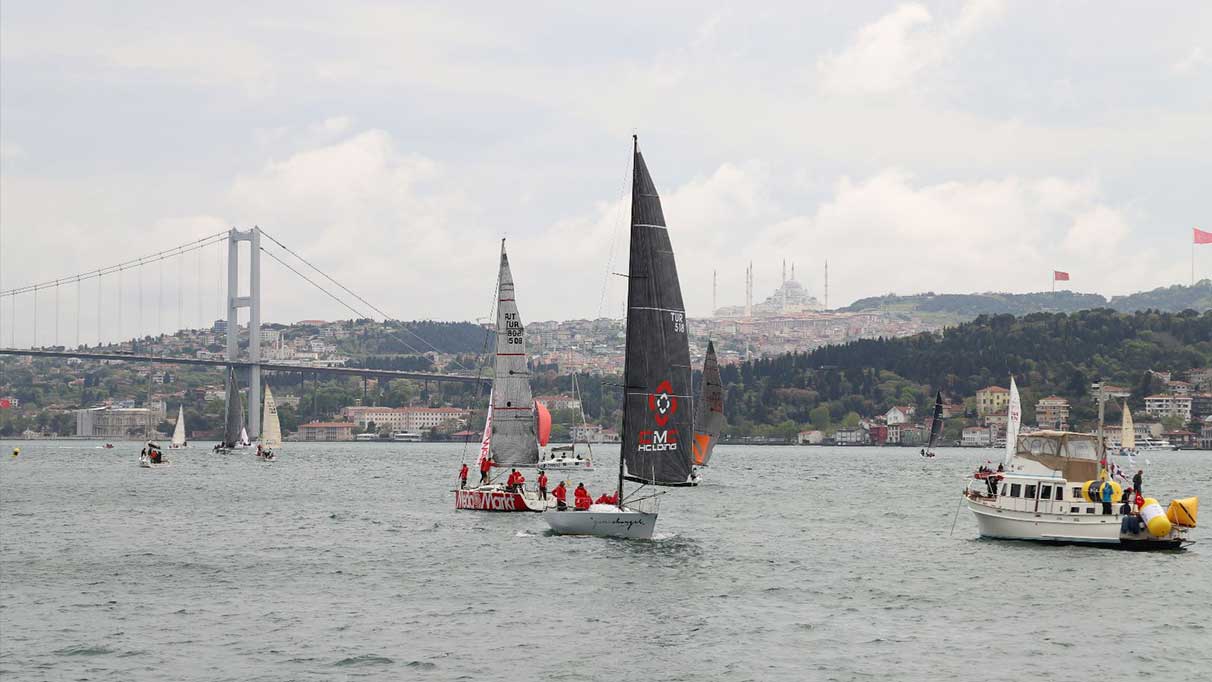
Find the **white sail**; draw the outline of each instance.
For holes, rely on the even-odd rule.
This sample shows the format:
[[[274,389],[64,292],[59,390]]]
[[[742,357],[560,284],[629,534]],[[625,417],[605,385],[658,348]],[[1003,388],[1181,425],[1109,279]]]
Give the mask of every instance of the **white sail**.
[[[481,447],[477,461],[477,467],[483,463],[489,456],[490,452],[492,431],[493,403],[493,393],[490,391],[484,429],[481,442]]]
[[[251,444],[246,428],[242,426],[240,434],[240,439],[238,445],[247,446]]]
[[[1021,405],[1020,396],[1013,376],[1011,376],[1009,402],[1007,412],[1006,446],[1005,463],[1008,466],[1016,450],[1021,421]]]
[[[1123,409],[1123,416],[1121,428],[1121,447],[1126,450],[1135,449],[1136,445],[1135,440],[1135,432],[1133,420],[1128,406],[1125,401]]]
[[[172,446],[177,447],[183,447],[186,442],[186,435],[183,405],[179,407],[179,412],[171,442]]]
[[[277,406],[269,386],[265,387],[264,407],[262,425],[262,432],[260,440],[261,445],[266,448],[274,448],[280,446],[282,441],[281,429]]]

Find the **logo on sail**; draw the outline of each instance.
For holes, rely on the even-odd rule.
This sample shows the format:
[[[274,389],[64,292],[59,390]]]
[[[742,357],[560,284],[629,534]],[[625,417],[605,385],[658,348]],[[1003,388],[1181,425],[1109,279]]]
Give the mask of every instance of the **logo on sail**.
[[[676,396],[671,395],[673,389],[670,381],[666,380],[659,384],[655,393],[648,395],[648,407],[653,414],[654,420],[660,430],[640,430],[638,441],[638,451],[657,452],[678,450],[678,431],[674,429],[665,429],[671,417],[677,411],[678,403]]]

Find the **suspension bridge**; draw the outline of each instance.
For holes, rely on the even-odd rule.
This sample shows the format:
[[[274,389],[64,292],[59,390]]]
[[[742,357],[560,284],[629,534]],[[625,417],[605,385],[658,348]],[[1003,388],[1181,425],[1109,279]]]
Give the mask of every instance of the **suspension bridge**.
[[[0,348],[0,355],[228,367],[235,367],[247,376],[249,405],[260,405],[263,372],[282,372],[435,382],[480,383],[489,380],[474,373],[436,373],[322,365],[265,358],[262,351],[262,254],[362,319],[378,316],[387,321],[398,321],[257,226],[247,230],[233,228],[142,257],[64,277],[0,291],[0,344],[7,338],[8,345]],[[176,330],[212,328],[225,333],[225,350],[221,357],[175,356],[138,352],[139,340],[165,333],[165,312],[176,298],[176,317],[167,323]],[[403,346],[419,354],[434,349],[428,341],[403,326],[395,334]],[[247,345],[241,354],[240,311],[247,309]],[[260,410],[251,409],[248,416],[250,433],[260,433]],[[91,310],[85,311],[86,288],[93,290]],[[88,331],[97,345],[88,346],[81,333]],[[247,260],[247,272],[242,282],[240,264]],[[194,290],[187,290],[187,277],[196,282]],[[90,329],[84,322],[95,309]],[[167,289],[164,284],[166,267],[170,270]],[[9,304],[7,320],[3,314],[3,303]],[[205,323],[212,310],[214,324]]]

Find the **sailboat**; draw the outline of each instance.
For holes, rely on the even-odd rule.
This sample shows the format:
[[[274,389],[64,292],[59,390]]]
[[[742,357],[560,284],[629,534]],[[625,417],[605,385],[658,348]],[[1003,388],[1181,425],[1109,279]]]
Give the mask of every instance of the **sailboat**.
[[[556,533],[640,539],[651,539],[658,516],[656,494],[634,497],[646,486],[692,486],[693,407],[687,326],[677,269],[659,197],[634,137],[633,173],[625,353],[623,427],[616,504],[596,504],[583,511],[546,510],[542,516]],[[624,480],[641,484],[630,500],[624,494]]]
[[[238,448],[242,449],[247,447],[248,440],[246,431],[243,425],[243,408],[239,393],[239,388],[234,367],[229,368],[225,400],[226,404],[223,441],[214,448],[215,453],[228,453]]]
[[[577,451],[577,441],[574,436],[571,443],[567,445],[553,446],[545,457],[541,451],[538,469],[555,471],[560,470],[594,471],[592,452],[592,448],[587,438],[584,442],[586,453],[583,455]],[[581,398],[578,389],[576,375],[572,375],[572,387],[574,398],[580,403]],[[545,407],[540,404],[535,404],[541,409],[540,416],[540,424],[545,419],[550,421],[550,417]],[[583,407],[580,410],[580,420],[583,428],[587,423]],[[546,445],[545,441],[540,443],[541,446]]]
[[[1120,449],[1119,454],[1130,457],[1136,454],[1136,444],[1135,429],[1131,413],[1126,401],[1123,403],[1123,414],[1121,428]]]
[[[170,449],[178,449],[187,447],[185,421],[183,409],[183,404],[179,408],[179,412],[178,416],[170,444]]]
[[[539,443],[546,443],[550,433],[550,415],[545,421],[539,418],[545,410],[534,401],[530,386],[524,330],[517,308],[514,284],[503,239],[502,239],[498,284],[494,377],[481,447],[477,464],[482,465],[488,458],[500,472],[535,467],[539,460]],[[455,508],[488,511],[541,511],[547,507],[548,501],[540,499],[538,493],[489,481],[474,488],[455,489]]]
[[[713,342],[709,341],[702,372],[701,395],[695,415],[695,432],[692,450],[694,465],[692,472],[692,480],[696,485],[701,479],[700,469],[708,466],[715,446],[722,432],[725,419],[723,412],[723,389],[718,361]]]
[[[264,406],[262,424],[262,431],[257,450],[257,456],[268,461],[276,459],[274,449],[280,447],[282,441],[280,421],[277,406],[270,387],[266,385],[265,389]]]
[[[943,422],[943,401],[941,395],[941,390],[936,393],[936,399],[933,411],[928,441],[926,448],[922,450],[921,455],[927,458],[931,458],[935,457],[934,448],[942,434]]]

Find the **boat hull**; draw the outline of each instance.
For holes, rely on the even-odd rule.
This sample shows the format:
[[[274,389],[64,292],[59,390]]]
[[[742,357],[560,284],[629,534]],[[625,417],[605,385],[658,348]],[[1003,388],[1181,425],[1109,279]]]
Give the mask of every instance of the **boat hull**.
[[[1026,512],[998,508],[989,503],[968,497],[965,501],[977,520],[979,536],[992,539],[1025,541],[1056,544],[1076,544],[1138,550],[1161,550],[1181,548],[1185,541],[1183,534],[1177,531],[1159,539],[1142,534],[1126,538],[1121,532],[1121,518],[1118,514],[1061,515]]]
[[[554,459],[552,460],[541,461],[536,465],[539,470],[554,471],[593,471],[594,467],[590,460],[562,459]]]
[[[652,538],[658,514],[641,512],[629,509],[611,512],[591,511],[546,511],[542,515],[554,532],[561,535],[583,535],[647,540]]]
[[[155,469],[168,467],[172,464],[170,462],[166,461],[159,463],[152,463],[145,458],[139,460],[139,468],[146,468]]]
[[[554,504],[552,500],[541,500],[534,492],[520,493],[506,491],[502,489],[460,489],[455,491],[455,509],[460,510],[469,510],[499,512],[537,512],[544,511],[550,504]]]

